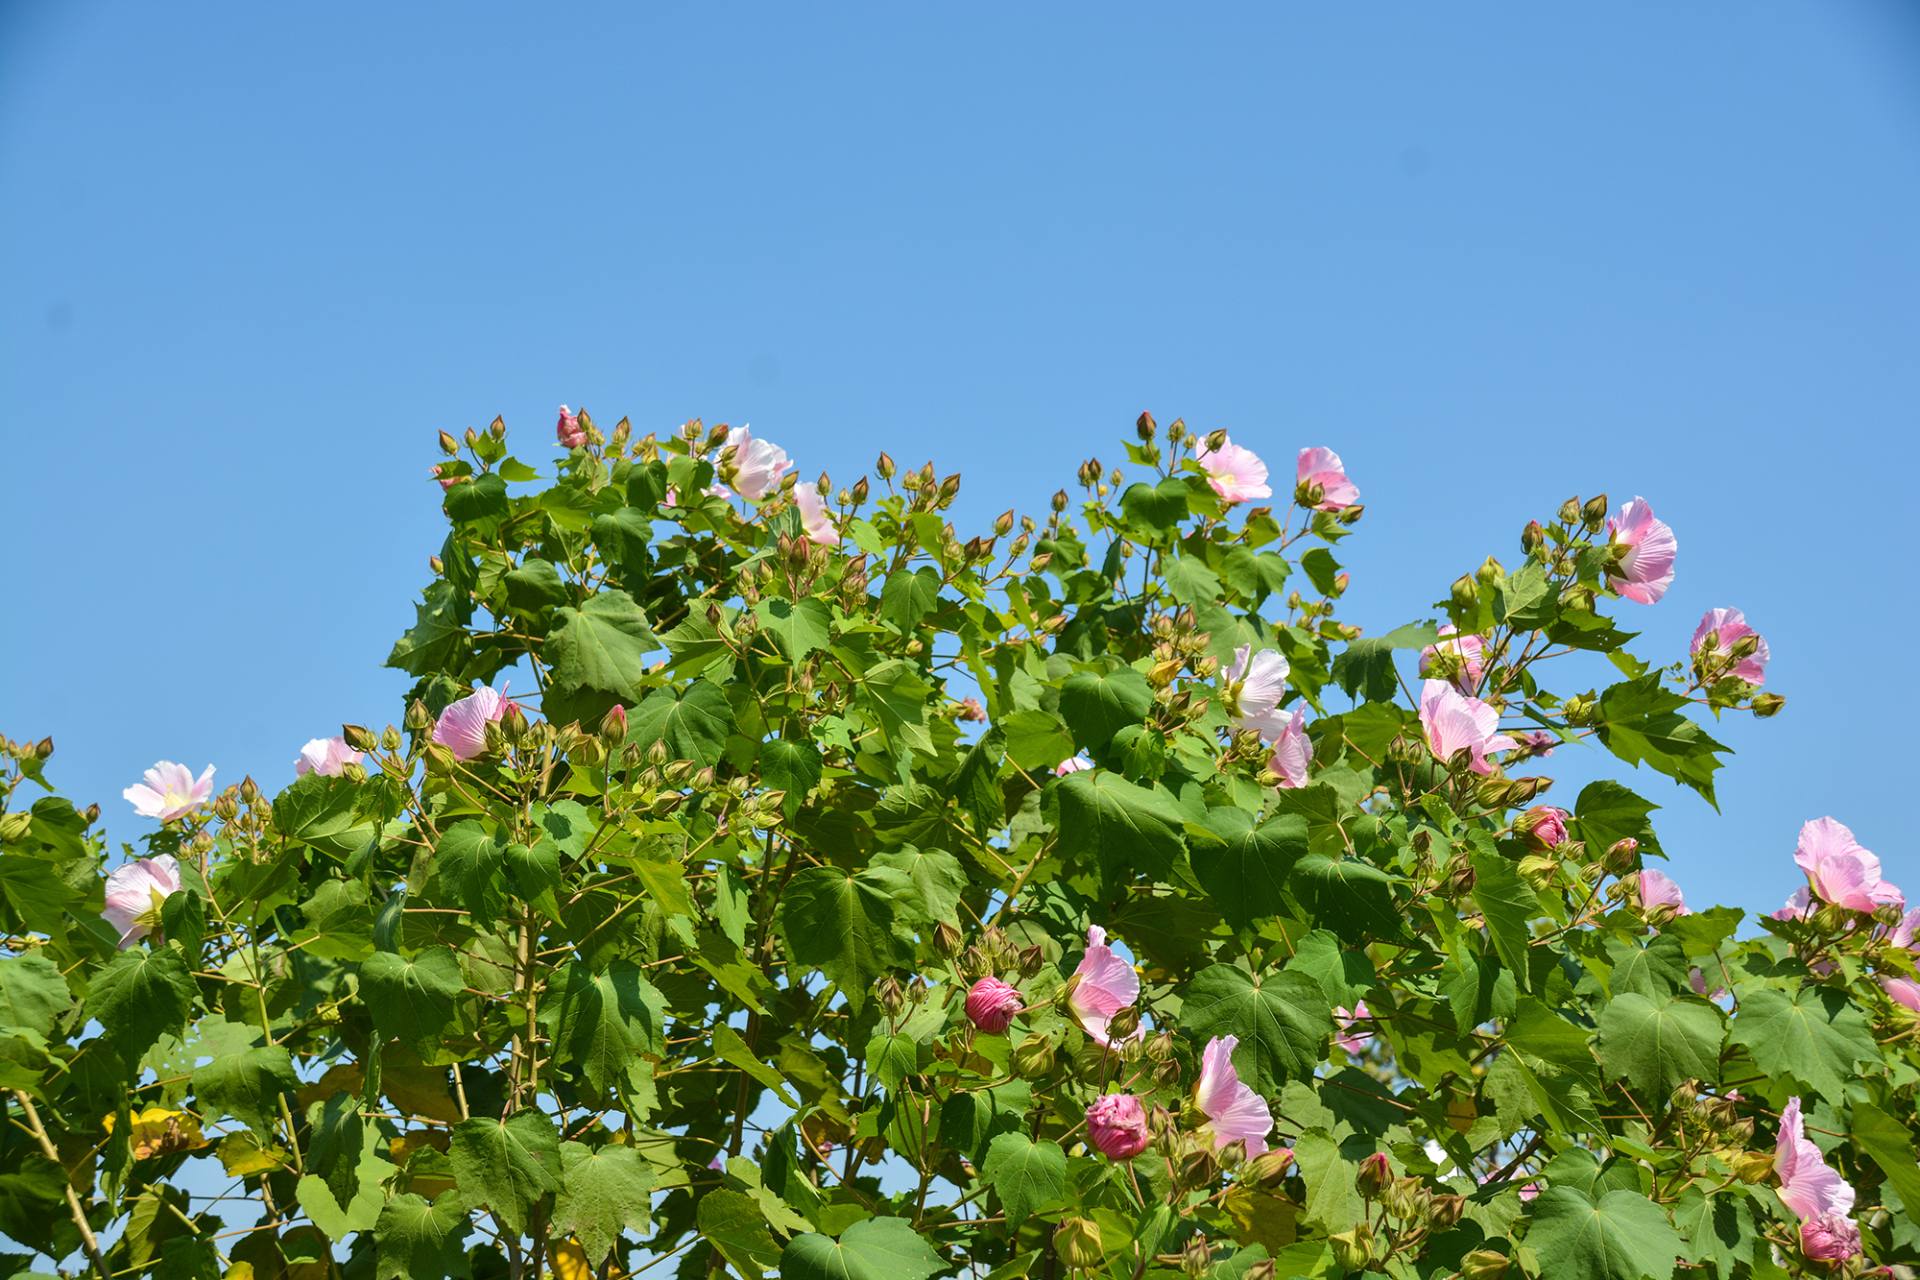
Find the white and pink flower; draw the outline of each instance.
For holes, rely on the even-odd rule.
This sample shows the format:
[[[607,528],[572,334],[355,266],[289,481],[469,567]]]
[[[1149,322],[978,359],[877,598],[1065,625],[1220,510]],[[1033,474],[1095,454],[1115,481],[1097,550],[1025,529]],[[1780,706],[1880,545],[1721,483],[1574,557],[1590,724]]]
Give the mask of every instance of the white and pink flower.
[[[758,502],[777,490],[784,477],[794,466],[784,450],[767,441],[754,438],[746,425],[729,431],[727,443],[733,469],[732,488],[743,497]]]
[[[1766,642],[1747,622],[1741,610],[1730,608],[1715,608],[1707,611],[1698,624],[1691,640],[1690,651],[1698,656],[1712,636],[1714,652],[1728,657],[1737,643],[1750,636],[1755,639],[1755,649],[1735,665],[1728,674],[1756,687],[1764,683],[1765,669],[1771,657]]]
[[[1323,447],[1302,448],[1297,458],[1296,479],[1298,486],[1318,486],[1321,491],[1320,501],[1316,505],[1318,510],[1336,512],[1355,505],[1359,500],[1359,491],[1347,475],[1341,458],[1333,450]]]
[[[123,797],[130,802],[139,816],[170,822],[191,812],[210,798],[215,767],[209,764],[197,780],[186,766],[172,761],[160,761],[145,772],[143,782],[123,789]]]
[[[795,491],[795,500],[799,511],[802,528],[808,540],[818,545],[830,547],[838,545],[841,536],[817,488],[811,485],[798,485]]]
[[[1109,1025],[1118,1013],[1134,1004],[1140,993],[1139,977],[1132,967],[1108,946],[1106,931],[1097,925],[1088,929],[1087,948],[1074,974],[1078,981],[1069,999],[1069,1005],[1078,1022],[1092,1040],[1104,1047],[1111,1047],[1113,1043],[1108,1034]],[[1143,1036],[1145,1028],[1136,1026],[1132,1039]]]
[[[1423,685],[1420,703],[1420,716],[1431,753],[1443,764],[1449,763],[1458,752],[1466,751],[1471,769],[1477,774],[1490,774],[1494,767],[1487,757],[1490,753],[1515,749],[1518,744],[1509,736],[1498,731],[1499,712],[1489,704],[1459,691],[1444,680],[1428,679]]]
[[[103,916],[119,933],[119,945],[123,950],[159,927],[162,902],[182,888],[177,860],[168,854],[124,864],[109,875],[106,883]]]
[[[1206,1116],[1216,1150],[1235,1142],[1242,1142],[1249,1157],[1265,1153],[1274,1124],[1268,1102],[1239,1078],[1231,1057],[1238,1044],[1237,1036],[1212,1037],[1203,1051],[1201,1073],[1195,1089],[1195,1103]]]
[[[342,774],[346,765],[361,763],[364,753],[350,748],[341,736],[311,739],[303,746],[295,763],[296,776],[303,776],[310,773],[336,778]]]
[[[1613,585],[1622,597],[1644,604],[1653,604],[1662,598],[1674,579],[1677,540],[1670,527],[1655,517],[1644,498],[1636,497],[1626,503],[1608,523],[1611,542],[1628,548],[1622,560],[1608,570]]]
[[[432,734],[432,740],[448,748],[457,759],[464,761],[478,757],[486,752],[486,728],[488,724],[498,722],[516,705],[504,696],[504,692],[488,687],[483,687],[473,693],[450,704],[439,716]]]
[[[1303,707],[1289,714],[1281,713],[1281,726],[1270,760],[1270,767],[1279,777],[1279,786],[1284,789],[1300,788],[1307,784],[1312,751],[1304,726],[1306,712]]]
[[[1206,475],[1209,484],[1223,501],[1232,504],[1270,497],[1272,492],[1268,482],[1268,469],[1264,461],[1251,451],[1226,439],[1218,450],[1207,448],[1204,444],[1196,450],[1195,461]]]
[[[1773,1169],[1780,1180],[1779,1198],[1801,1221],[1802,1250],[1812,1257],[1830,1261],[1848,1259],[1860,1251],[1859,1233],[1849,1216],[1855,1202],[1855,1190],[1826,1162],[1818,1147],[1805,1136],[1800,1098],[1791,1098],[1782,1111]]]
[[[1878,856],[1860,846],[1849,828],[1829,816],[1803,824],[1795,852],[1795,863],[1806,873],[1813,896],[1853,911],[1871,913],[1886,905],[1904,906],[1904,895],[1896,886],[1884,880]]]
[[[1228,687],[1238,686],[1236,726],[1242,729],[1251,728],[1258,731],[1262,739],[1270,741],[1278,739],[1286,728],[1288,717],[1277,709],[1287,690],[1287,678],[1290,668],[1287,659],[1275,650],[1263,649],[1254,653],[1250,644],[1236,648],[1234,659],[1224,673]]]
[[[1437,677],[1448,679],[1464,693],[1471,694],[1477,690],[1484,670],[1485,640],[1477,634],[1459,634],[1454,624],[1448,623],[1439,628],[1440,641],[1421,649],[1417,671],[1422,678]]]

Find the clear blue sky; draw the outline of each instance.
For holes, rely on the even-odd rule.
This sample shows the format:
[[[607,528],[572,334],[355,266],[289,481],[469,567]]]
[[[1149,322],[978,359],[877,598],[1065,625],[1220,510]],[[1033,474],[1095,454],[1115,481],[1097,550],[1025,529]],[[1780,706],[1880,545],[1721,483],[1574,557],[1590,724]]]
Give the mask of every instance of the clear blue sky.
[[[1419,614],[1490,550],[1513,559],[1520,525],[1572,493],[1645,494],[1680,536],[1679,579],[1664,605],[1631,611],[1657,650],[1677,657],[1705,606],[1739,605],[1771,639],[1781,718],[1728,723],[1723,818],[1656,775],[1641,775],[1689,897],[1771,909],[1790,891],[1797,824],[1833,812],[1920,896],[1920,869],[1904,807],[1916,578],[1910,554],[1920,377],[1920,20],[1906,3],[1278,6],[952,6],[62,5],[0,1],[0,498],[8,555],[0,615],[0,732],[57,738],[56,778],[127,838],[143,830],[118,793],[158,757],[283,784],[299,743],[348,721],[397,721],[404,676],[380,669],[440,538],[433,432],[505,418],[538,454],[560,400],[661,430],[692,416],[755,425],[815,471],[851,480],[881,447],[965,473],[969,511],[1035,510],[1089,453],[1112,458],[1138,410],[1221,428],[1280,463],[1306,443],[1343,452],[1370,512],[1346,545],[1354,619],[1379,630]]]

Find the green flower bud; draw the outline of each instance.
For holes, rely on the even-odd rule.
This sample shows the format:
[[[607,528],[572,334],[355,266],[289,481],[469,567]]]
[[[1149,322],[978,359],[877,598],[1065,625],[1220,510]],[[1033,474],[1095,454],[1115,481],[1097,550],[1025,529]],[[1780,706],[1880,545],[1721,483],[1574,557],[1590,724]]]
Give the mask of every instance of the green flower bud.
[[[1357,1272],[1366,1270],[1370,1266],[1373,1240],[1371,1228],[1364,1221],[1346,1231],[1330,1235],[1327,1240],[1332,1249],[1336,1263],[1346,1272]]]
[[[1509,1267],[1509,1258],[1505,1255],[1487,1250],[1473,1250],[1461,1258],[1460,1273],[1462,1280],[1498,1280],[1505,1275]]]
[[[1046,1075],[1053,1067],[1056,1057],[1056,1046],[1051,1036],[1033,1035],[1025,1038],[1013,1049],[1012,1064],[1015,1074],[1024,1079],[1033,1079]]]
[[[1104,1256],[1099,1227],[1093,1220],[1077,1216],[1065,1219],[1056,1230],[1054,1237],[1054,1251],[1069,1267],[1090,1270],[1099,1266]]]
[[[1765,692],[1755,695],[1751,700],[1750,709],[1756,717],[1767,718],[1777,714],[1784,706],[1785,698],[1777,693]]]
[[[1451,586],[1451,597],[1454,604],[1462,610],[1471,610],[1477,606],[1479,595],[1479,587],[1473,578],[1467,575],[1461,575]]]
[[[1598,531],[1606,519],[1609,507],[1608,497],[1604,494],[1599,494],[1588,500],[1581,509],[1580,515],[1582,522],[1589,531]]]

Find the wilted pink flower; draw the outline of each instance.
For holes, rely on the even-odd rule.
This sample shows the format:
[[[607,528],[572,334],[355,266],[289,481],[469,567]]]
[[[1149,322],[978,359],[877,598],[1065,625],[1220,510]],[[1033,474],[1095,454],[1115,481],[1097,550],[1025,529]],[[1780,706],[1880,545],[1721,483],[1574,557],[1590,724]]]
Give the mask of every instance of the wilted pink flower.
[[[1624,504],[1607,525],[1612,541],[1629,548],[1623,560],[1609,570],[1613,586],[1623,597],[1645,604],[1653,604],[1663,596],[1673,581],[1677,541],[1670,527],[1655,517],[1645,499],[1637,497]]]
[[[740,495],[757,502],[776,490],[784,476],[793,466],[785,451],[767,441],[753,438],[746,425],[730,431],[726,446],[732,451],[733,487]]]
[[[160,761],[144,773],[144,781],[123,790],[123,797],[130,802],[140,816],[169,822],[186,814],[210,798],[214,766],[209,764],[197,780],[186,766],[170,761]]]
[[[1296,479],[1298,485],[1318,485],[1322,491],[1322,500],[1316,505],[1319,510],[1333,512],[1352,506],[1359,501],[1359,491],[1348,477],[1338,453],[1324,447],[1302,448],[1297,459]]]
[[[1254,653],[1250,644],[1236,648],[1234,659],[1225,672],[1226,683],[1239,685],[1237,727],[1257,729],[1263,739],[1271,741],[1279,737],[1284,729],[1287,717],[1277,709],[1286,692],[1286,680],[1290,668],[1287,659],[1275,650],[1266,649]]]
[[[1802,886],[1791,894],[1783,907],[1770,914],[1770,918],[1781,921],[1799,920],[1806,919],[1811,907],[1811,896],[1807,887]]]
[[[1097,925],[1088,929],[1088,946],[1074,974],[1079,980],[1069,1000],[1072,1011],[1089,1037],[1102,1046],[1111,1046],[1107,1028],[1113,1017],[1138,999],[1140,987],[1139,979],[1133,968],[1113,952],[1107,943],[1105,930]],[[1143,1035],[1143,1028],[1136,1028],[1135,1037]]]
[[[1729,654],[1736,643],[1748,636],[1753,636],[1757,643],[1753,652],[1734,666],[1729,674],[1738,679],[1755,686],[1763,685],[1765,668],[1770,658],[1767,643],[1749,625],[1739,609],[1715,608],[1707,611],[1700,621],[1692,638],[1690,650],[1695,655],[1700,653],[1710,635],[1717,637],[1714,651],[1723,655]]]
[[[1519,828],[1539,847],[1550,849],[1564,843],[1568,839],[1567,812],[1557,807],[1548,805],[1540,805],[1529,809],[1515,825]]]
[[[1267,1101],[1240,1079],[1230,1057],[1238,1044],[1237,1036],[1212,1037],[1203,1052],[1201,1073],[1195,1089],[1195,1102],[1208,1118],[1215,1150],[1236,1142],[1243,1142],[1248,1155],[1259,1155],[1268,1148],[1267,1135],[1273,1130],[1273,1121]]]
[[[1855,1190],[1827,1164],[1817,1146],[1805,1137],[1800,1098],[1793,1097],[1782,1111],[1773,1168],[1781,1182],[1779,1197],[1802,1221],[1802,1248],[1810,1255],[1828,1260],[1843,1259],[1858,1251],[1858,1234],[1848,1218],[1855,1201]]]
[[[803,484],[796,486],[795,495],[803,529],[808,540],[822,546],[836,546],[841,541],[841,536],[825,506],[824,501],[815,486]]]
[[[1118,1161],[1129,1160],[1146,1149],[1150,1141],[1145,1110],[1136,1095],[1122,1094],[1102,1094],[1089,1106],[1086,1116],[1089,1136],[1093,1145],[1109,1158]]]
[[[1677,915],[1689,914],[1680,888],[1672,879],[1657,869],[1645,868],[1639,874],[1639,895],[1642,907],[1649,910],[1662,906],[1673,906]]]
[[[1439,628],[1440,641],[1421,650],[1417,672],[1424,678],[1434,676],[1448,679],[1464,693],[1471,694],[1477,689],[1484,670],[1485,639],[1476,634],[1459,634],[1454,624],[1448,623]]]
[[[1023,1006],[1022,997],[1016,988],[996,977],[986,976],[976,981],[970,989],[965,1000],[965,1012],[976,1027],[993,1034],[1003,1033]]]
[[[1270,766],[1279,777],[1279,786],[1287,789],[1303,787],[1307,782],[1312,749],[1304,729],[1305,709],[1298,709],[1290,715],[1280,713],[1282,723],[1270,761]]]
[[[1449,762],[1455,753],[1464,750],[1468,751],[1471,769],[1478,774],[1491,774],[1493,767],[1486,759],[1488,753],[1514,749],[1517,744],[1508,736],[1497,731],[1499,714],[1495,708],[1476,698],[1463,694],[1444,681],[1429,679],[1423,683],[1420,713],[1428,744],[1434,756],[1443,763]]]
[[[1223,501],[1233,504],[1272,496],[1266,463],[1251,451],[1226,439],[1218,450],[1208,449],[1204,444],[1196,450],[1195,461],[1206,474],[1209,484]]]
[[[1371,1021],[1372,1015],[1365,1001],[1361,1000],[1350,1010],[1343,1006],[1335,1006],[1334,1013],[1338,1031],[1334,1038],[1333,1043],[1349,1054],[1357,1056],[1363,1052],[1373,1039],[1371,1031],[1354,1031],[1355,1026]]]
[[[1542,730],[1522,731],[1515,735],[1516,740],[1520,745],[1530,749],[1536,755],[1541,758],[1548,758],[1560,740],[1553,733]]]
[[[470,760],[486,751],[486,726],[503,718],[514,704],[500,692],[490,687],[483,687],[451,704],[439,715],[431,740],[447,747],[458,760]]]
[[[1067,758],[1056,765],[1053,771],[1056,776],[1063,777],[1073,773],[1093,769],[1095,764],[1081,755]]]
[[[1920,1013],[1920,984],[1911,979],[1896,976],[1878,978],[1879,982],[1886,994],[1897,1003],[1916,1013]]]
[[[1795,862],[1807,875],[1813,893],[1823,900],[1852,910],[1870,913],[1885,905],[1904,906],[1904,896],[1898,888],[1882,879],[1880,862],[1876,856],[1859,845],[1850,829],[1829,816],[1803,824],[1796,849]]]
[[[961,708],[957,718],[962,721],[975,722],[984,722],[988,718],[985,708],[977,697],[968,697],[961,700],[959,704]]]
[[[182,888],[176,859],[168,854],[124,864],[109,875],[105,887],[104,918],[120,932],[119,945],[123,950],[158,927],[161,902]]]
[[[349,747],[342,737],[310,739],[303,747],[295,764],[297,777],[311,772],[330,777],[340,776],[346,764],[362,762],[363,753]]]
[[[556,431],[558,442],[567,449],[574,449],[582,447],[587,443],[586,431],[580,425],[578,415],[570,411],[567,405],[561,404],[559,408],[559,415]]]

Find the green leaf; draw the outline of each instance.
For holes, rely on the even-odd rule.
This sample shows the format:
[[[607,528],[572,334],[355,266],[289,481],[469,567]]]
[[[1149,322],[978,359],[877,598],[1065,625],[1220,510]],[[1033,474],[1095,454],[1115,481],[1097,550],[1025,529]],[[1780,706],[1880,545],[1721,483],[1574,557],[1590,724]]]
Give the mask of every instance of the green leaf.
[[[1717,1007],[1693,995],[1654,998],[1631,992],[1617,995],[1605,1005],[1600,1016],[1598,1052],[1604,1069],[1616,1076],[1624,1076],[1631,1085],[1664,1096],[1685,1080],[1696,1079],[1712,1084],[1719,1080],[1719,1056],[1724,1035],[1724,1016]]]
[[[1364,1214],[1365,1208],[1356,1186],[1357,1162],[1344,1158],[1338,1142],[1324,1132],[1313,1131],[1302,1134],[1294,1143],[1295,1158],[1307,1192],[1303,1208],[1306,1219],[1331,1231],[1341,1231],[1353,1226]]]
[[[733,722],[733,711],[722,689],[701,678],[684,688],[666,687],[652,691],[631,711],[628,740],[646,749],[656,742],[665,742],[670,758],[689,760],[701,767],[718,765]]]
[[[1131,883],[1139,877],[1164,878],[1184,855],[1185,847],[1182,829],[1186,818],[1172,797],[1161,791],[1139,786],[1105,769],[1071,773],[1058,786],[1060,812],[1059,843],[1063,856],[1089,859],[1113,884]]]
[[[571,594],[555,563],[546,559],[529,558],[518,567],[504,575],[503,581],[509,606],[519,612],[533,614],[567,604]]]
[[[1191,856],[1196,876],[1226,920],[1236,927],[1244,927],[1279,914],[1285,905],[1284,887],[1292,870],[1307,851],[1306,821],[1288,814],[1256,827],[1253,815],[1240,808],[1211,808],[1203,825],[1217,840],[1196,834],[1190,837]]]
[[[640,607],[625,592],[609,591],[595,595],[578,608],[562,608],[555,614],[555,627],[549,634],[541,654],[550,666],[550,686],[563,691],[592,689],[631,703],[644,690],[645,656],[660,647]]]
[[[476,1116],[453,1127],[451,1134],[451,1160],[462,1203],[470,1212],[490,1207],[511,1231],[524,1233],[535,1205],[545,1196],[561,1189],[558,1135],[551,1120],[537,1111],[519,1110],[504,1121]]]
[[[129,1065],[137,1063],[163,1034],[179,1035],[199,993],[185,958],[171,946],[152,948],[136,947],[119,953],[93,977],[86,999],[86,1012],[104,1027],[111,1048]]]
[[[1908,1207],[1920,1206],[1920,1165],[1916,1164],[1914,1135],[1904,1123],[1869,1102],[1855,1102],[1852,1107],[1851,1135],[1854,1142],[1872,1158],[1899,1192],[1902,1202]]]
[[[700,1236],[709,1242],[732,1267],[750,1280],[756,1280],[781,1263],[782,1255],[767,1226],[764,1214],[754,1198],[739,1191],[724,1188],[707,1192],[698,1202],[696,1217]]]
[[[385,1203],[372,1230],[376,1244],[375,1280],[408,1280],[428,1276],[464,1277],[470,1274],[463,1242],[472,1224],[456,1190],[446,1191],[431,1202],[416,1194],[402,1193]]]
[[[221,1114],[233,1115],[262,1136],[272,1136],[279,1116],[278,1099],[297,1090],[299,1083],[289,1051],[281,1045],[251,1047],[239,1053],[223,1054],[193,1071],[192,1088],[198,1100],[203,1120],[213,1120]]]
[[[448,516],[457,523],[474,523],[505,518],[510,513],[504,478],[494,473],[482,473],[444,491],[443,505]]]
[[[762,780],[769,789],[783,790],[787,795],[782,808],[790,816],[797,811],[809,792],[822,778],[823,763],[819,750],[811,742],[776,738],[762,743],[760,747],[759,766]]]
[[[1243,1078],[1260,1093],[1272,1093],[1288,1079],[1309,1077],[1325,1056],[1324,1049],[1332,1028],[1332,1010],[1318,981],[1296,970],[1256,975],[1223,963],[1200,972],[1189,986],[1180,1015],[1180,1024],[1202,1042],[1208,1037],[1232,1035],[1241,1040],[1233,1059]]]
[[[867,1218],[848,1227],[837,1241],[817,1233],[803,1233],[789,1242],[780,1259],[780,1280],[929,1280],[947,1265],[904,1218]]]
[[[1298,860],[1289,879],[1290,889],[1319,926],[1329,928],[1351,944],[1371,938],[1395,938],[1401,935],[1404,925],[1393,892],[1393,880],[1386,872],[1358,858],[1333,858],[1321,853],[1309,853]]]
[[[71,992],[58,966],[42,952],[36,952],[0,959],[0,1027],[12,1030],[28,1030],[51,1037],[56,1019],[72,1005]]]
[[[1584,787],[1576,801],[1575,812],[1579,836],[1591,851],[1603,852],[1621,839],[1634,838],[1643,850],[1662,851],[1648,817],[1650,813],[1659,807],[1619,784],[1609,780],[1599,780]]]
[[[1143,674],[1127,667],[1105,672],[1082,671],[1068,678],[1060,690],[1060,709],[1078,744],[1097,753],[1103,751],[1119,728],[1143,722],[1152,706],[1152,690]]]
[[[1162,570],[1163,577],[1168,589],[1176,600],[1184,604],[1197,605],[1217,601],[1221,593],[1220,579],[1199,556],[1175,555],[1164,562]]]
[[[1486,922],[1489,937],[1499,958],[1524,989],[1529,983],[1528,945],[1531,935],[1529,923],[1540,911],[1539,896],[1519,874],[1515,865],[1495,851],[1481,849],[1473,852],[1469,858],[1475,877],[1473,896]]]
[[[663,635],[660,639],[669,652],[673,671],[682,676],[695,676],[717,661],[730,656],[731,650],[714,622],[710,621],[704,612],[695,610],[680,623]]]
[[[597,1266],[613,1248],[624,1228],[644,1235],[650,1220],[650,1193],[656,1181],[653,1169],[632,1146],[610,1144],[594,1149],[576,1141],[561,1144],[562,1183],[552,1219],[557,1230],[575,1235],[591,1263]]]
[[[912,953],[895,931],[896,898],[913,890],[910,880],[899,871],[877,866],[853,875],[833,867],[812,867],[801,872],[791,881],[779,907],[780,927],[792,962],[818,966],[835,982],[856,1012],[862,1007],[873,981],[883,973],[908,963]]]
[[[470,599],[451,582],[439,579],[426,588],[422,602],[416,605],[416,622],[395,643],[386,661],[387,666],[402,669],[416,676],[426,676],[452,669],[467,640],[466,625],[473,611]]]
[[[880,616],[902,631],[909,631],[934,610],[938,603],[941,580],[940,574],[930,566],[923,566],[916,570],[897,570],[886,577],[881,592]]]
[[[751,1078],[771,1090],[790,1107],[797,1107],[798,1103],[786,1087],[786,1082],[779,1072],[759,1059],[736,1030],[730,1026],[722,1024],[714,1028],[712,1037],[715,1056],[740,1069]]]
[[[1332,664],[1332,677],[1348,695],[1367,702],[1386,703],[1394,699],[1398,686],[1393,654],[1397,650],[1422,648],[1438,640],[1437,627],[1410,623],[1380,637],[1369,637],[1350,641]]]
[[[1558,1280],[1669,1280],[1684,1246],[1663,1212],[1642,1194],[1625,1190],[1609,1191],[1596,1201],[1574,1189],[1558,1186],[1547,1189],[1532,1204],[1526,1242],[1539,1257],[1542,1274]]]
[[[310,773],[299,778],[272,800],[273,827],[289,840],[303,842],[341,859],[359,851],[373,834],[373,823],[356,812],[356,801],[361,793],[361,785],[350,779]]]
[[[1051,1141],[1036,1142],[1019,1132],[1009,1132],[992,1139],[981,1173],[1000,1198],[1010,1225],[1017,1229],[1020,1223],[1035,1212],[1063,1203],[1067,1192],[1067,1158],[1059,1145]]]
[[[376,952],[360,965],[360,992],[377,1029],[384,1035],[425,1055],[454,1016],[456,1001],[465,985],[456,956],[448,947],[432,947],[409,959],[387,951]]]
[[[763,631],[771,636],[790,662],[797,663],[816,650],[826,647],[830,639],[831,612],[823,601],[811,597],[794,603],[775,596],[760,601],[755,610]]]
[[[1154,534],[1168,534],[1188,513],[1187,492],[1185,484],[1180,479],[1168,478],[1153,486],[1140,481],[1132,484],[1121,494],[1120,507],[1130,532],[1145,539]]]
[[[464,820],[445,829],[434,851],[431,892],[435,899],[453,903],[468,911],[480,927],[489,928],[499,919],[506,902],[504,874],[507,839],[490,831],[478,820]]]
[[[961,898],[968,886],[967,874],[955,855],[937,850],[923,850],[909,846],[903,849],[885,852],[874,856],[873,866],[898,870],[912,883],[914,893],[899,900],[903,905],[910,902],[920,907],[919,913],[927,922],[956,921]]]
[[[1746,1045],[1758,1067],[1772,1077],[1798,1080],[1831,1100],[1841,1099],[1845,1082],[1856,1075],[1856,1064],[1879,1061],[1880,1052],[1864,1015],[1839,992],[1825,988],[1799,988],[1789,994],[1773,988],[1750,989],[1743,983],[1736,991],[1738,1002],[1730,1037],[1732,1043]]]
[[[583,962],[568,965],[555,1040],[567,1061],[578,1067],[589,1085],[601,1095],[626,1079],[642,1053],[657,1057],[664,1052],[664,999],[632,961],[616,958],[603,973],[593,974]]]
[[[1661,672],[1655,671],[1641,678],[1612,685],[1603,692],[1598,704],[1600,738],[1619,758],[1634,766],[1643,763],[1699,792],[1710,803],[1715,803],[1713,774],[1722,764],[1715,753],[1727,750],[1691,720],[1677,713],[1689,700],[1661,686]]]
[[[1076,752],[1074,740],[1061,720],[1051,713],[1037,709],[1023,709],[1012,712],[998,726],[1005,730],[1007,750],[1010,757],[1020,768],[1031,771],[1050,770]]]

